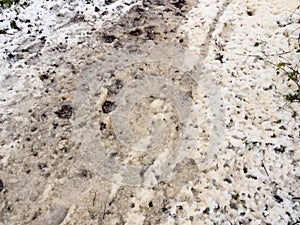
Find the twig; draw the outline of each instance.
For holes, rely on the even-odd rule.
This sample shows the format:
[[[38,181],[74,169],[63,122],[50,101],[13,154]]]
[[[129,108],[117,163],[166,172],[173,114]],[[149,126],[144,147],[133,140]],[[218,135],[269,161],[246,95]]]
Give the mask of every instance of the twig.
[[[267,175],[268,177],[269,175],[269,174],[263,162],[262,161],[261,165],[264,169]]]
[[[96,190],[94,195],[93,202],[93,206],[95,206],[95,205],[96,198],[97,194]]]
[[[8,33],[4,30],[0,29],[0,34],[10,35],[14,35],[10,33]]]
[[[105,203],[103,211],[102,220],[104,221],[106,214],[106,203]]]

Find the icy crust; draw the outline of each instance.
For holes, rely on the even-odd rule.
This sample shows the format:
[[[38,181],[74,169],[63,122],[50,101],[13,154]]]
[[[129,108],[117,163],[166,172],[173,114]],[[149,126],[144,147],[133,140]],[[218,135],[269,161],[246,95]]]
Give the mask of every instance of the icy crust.
[[[263,58],[276,63],[280,61],[276,54],[286,50],[295,50],[298,45],[295,30],[298,24],[283,25],[298,17],[296,13],[290,18],[291,12],[297,7],[297,1],[202,1],[198,3],[190,1],[184,6],[154,0],[140,2],[119,20],[85,20],[80,17],[72,23],[65,25],[75,15],[62,10],[66,17],[53,17],[56,29],[44,28],[44,33],[51,33],[45,44],[27,48],[38,40],[38,29],[31,29],[37,37],[21,46],[25,38],[25,27],[19,31],[10,29],[9,21],[14,18],[18,27],[24,26],[14,16],[15,10],[3,10],[1,17],[10,19],[1,21],[1,28],[14,35],[1,35],[1,46],[5,55],[1,62],[0,118],[1,122],[0,173],[1,206],[0,223],[5,224],[203,224],[295,224],[299,219],[299,159],[299,104],[287,104],[282,96],[290,90],[284,77],[275,75],[274,68]],[[215,80],[224,96],[225,116],[224,124],[226,131],[222,147],[210,168],[200,173],[196,162],[191,160],[176,167],[176,176],[166,181],[160,181],[151,188],[124,185],[110,182],[100,176],[90,164],[83,160],[80,141],[74,133],[74,120],[78,114],[74,101],[88,65],[92,64],[99,55],[105,56],[119,48],[127,48],[129,52],[146,41],[151,43],[184,47],[201,57],[204,72]],[[162,98],[147,98],[134,106],[130,120],[133,132],[145,137],[152,131],[143,127],[156,112],[161,120],[165,117],[177,122],[176,109]],[[68,7],[78,4],[75,8],[88,18],[95,13],[95,6],[79,1],[32,1],[28,6],[20,10],[20,17],[29,18],[38,11],[42,12],[36,19],[36,24],[49,24],[52,17],[42,16],[51,14],[51,6],[55,4]],[[99,90],[99,114],[111,109],[109,104],[103,105],[107,95],[118,92],[119,83],[115,83],[116,77],[124,79],[124,70],[114,76],[109,73],[101,75],[106,81],[104,88]],[[202,125],[196,132],[202,132],[200,148],[206,148],[209,138],[206,133],[211,128],[205,119],[206,112],[201,111]],[[110,127],[102,124],[109,124],[109,118],[96,117],[95,122],[102,134],[109,136]],[[200,99],[199,106],[208,105],[200,89],[190,100]],[[298,62],[297,54],[290,53],[285,58]],[[177,135],[175,126],[167,136]],[[162,75],[165,70],[173,71],[173,67],[162,67]],[[196,85],[191,86],[181,87],[185,90],[190,90]],[[124,1],[118,1],[110,6],[114,6]],[[140,165],[136,159],[132,164]],[[137,116],[146,115],[146,119]],[[124,82],[124,87],[131,84]]]

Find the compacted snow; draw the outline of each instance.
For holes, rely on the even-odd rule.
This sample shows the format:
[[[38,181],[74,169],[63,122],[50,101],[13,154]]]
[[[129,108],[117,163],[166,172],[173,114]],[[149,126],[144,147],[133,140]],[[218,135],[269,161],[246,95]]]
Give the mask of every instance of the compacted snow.
[[[0,19],[0,196],[0,224],[229,224],[300,224],[300,106],[298,102],[288,103],[283,96],[298,88],[282,74],[276,74],[276,64],[289,61],[293,67],[299,67],[300,13],[298,0],[281,1],[205,0],[165,0],[46,1],[22,1],[1,10]]]

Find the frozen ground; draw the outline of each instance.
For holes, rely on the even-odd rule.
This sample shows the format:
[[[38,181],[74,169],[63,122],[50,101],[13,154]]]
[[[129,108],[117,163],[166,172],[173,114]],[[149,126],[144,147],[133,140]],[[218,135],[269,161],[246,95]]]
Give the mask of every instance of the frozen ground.
[[[209,0],[166,1],[162,0],[134,1],[33,1],[22,1],[1,12],[0,19],[0,125],[0,224],[201,224],[300,224],[300,107],[299,103],[287,104],[283,96],[296,88],[285,76],[276,75],[274,64],[288,59],[294,65],[299,64],[299,54],[295,53],[299,46],[299,2],[295,0],[283,1],[278,0],[254,1],[233,0],[229,1]]]

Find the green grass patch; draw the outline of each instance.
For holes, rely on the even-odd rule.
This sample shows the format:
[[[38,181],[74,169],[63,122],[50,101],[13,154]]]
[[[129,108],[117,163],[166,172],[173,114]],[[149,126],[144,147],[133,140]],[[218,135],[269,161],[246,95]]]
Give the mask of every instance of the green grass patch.
[[[18,4],[19,2],[19,0],[0,0],[0,8],[4,8],[12,6],[14,4]]]

